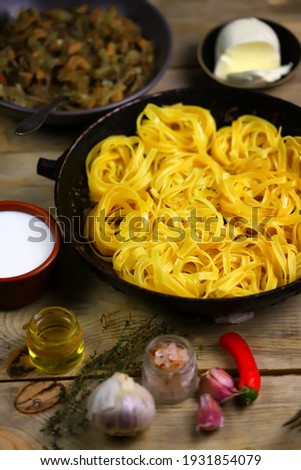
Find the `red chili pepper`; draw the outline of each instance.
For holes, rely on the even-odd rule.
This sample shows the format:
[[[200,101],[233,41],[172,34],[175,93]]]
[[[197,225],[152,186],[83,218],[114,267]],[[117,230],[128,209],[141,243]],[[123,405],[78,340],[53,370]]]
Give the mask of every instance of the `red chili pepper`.
[[[260,388],[261,380],[259,371],[251,350],[246,342],[238,333],[233,332],[229,332],[219,337],[219,342],[222,347],[229,352],[236,363],[239,374],[238,389],[241,393],[240,397],[244,404],[249,404],[257,398]]]

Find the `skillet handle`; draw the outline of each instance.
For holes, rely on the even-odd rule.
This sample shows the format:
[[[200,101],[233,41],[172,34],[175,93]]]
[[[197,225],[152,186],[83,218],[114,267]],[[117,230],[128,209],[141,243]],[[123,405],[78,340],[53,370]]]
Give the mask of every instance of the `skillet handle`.
[[[45,158],[41,158],[38,160],[37,167],[37,174],[45,177],[52,180],[56,181],[58,178],[59,173],[66,156],[67,151],[66,153],[65,151],[57,160],[50,160]]]

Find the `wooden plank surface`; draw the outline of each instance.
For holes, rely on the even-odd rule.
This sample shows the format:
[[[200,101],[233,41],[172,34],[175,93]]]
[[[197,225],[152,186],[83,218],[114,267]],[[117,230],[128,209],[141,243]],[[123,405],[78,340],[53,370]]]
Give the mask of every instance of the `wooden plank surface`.
[[[235,449],[268,449],[272,450],[281,449],[300,449],[300,432],[283,426],[292,412],[293,407],[292,403],[298,402],[300,394],[301,376],[291,376],[287,377],[263,377],[262,393],[257,402],[247,408],[239,409],[232,403],[228,403],[223,406],[224,418],[224,426],[213,433],[195,432],[195,416],[197,404],[196,396],[187,400],[183,403],[171,406],[159,406],[152,426],[144,433],[133,438],[116,438],[105,435],[91,426],[74,437],[69,437],[56,441],[65,449],[117,449],[121,450],[132,449],[139,450],[162,449],[166,450]],[[52,441],[41,431],[45,422],[45,418],[50,416],[51,410],[35,415],[21,415],[14,410],[12,400],[24,385],[16,382],[1,384],[1,401],[6,403],[6,407],[2,410],[2,420],[10,430],[21,432],[24,438],[37,448],[42,448]],[[0,435],[0,450],[1,448],[1,433]],[[290,384],[288,396],[288,384]]]
[[[78,316],[83,326],[86,348],[86,359],[101,348],[106,349],[111,347],[123,328],[126,321],[132,318],[140,322],[158,314],[160,320],[172,325],[175,331],[180,331],[190,339],[197,353],[199,369],[203,371],[214,366],[233,368],[233,362],[218,346],[218,338],[224,332],[230,329],[235,329],[247,339],[257,359],[259,368],[264,372],[285,373],[288,369],[293,373],[300,373],[301,369],[300,359],[301,355],[301,317],[299,313],[301,309],[301,296],[294,297],[280,304],[272,306],[264,310],[256,312],[253,319],[237,325],[218,325],[210,318],[195,318],[167,311],[159,311],[153,306],[143,304],[136,299],[128,297],[102,281],[79,258],[70,247],[66,246],[61,251],[52,284],[42,297],[31,304],[15,311],[2,311],[0,317],[1,340],[0,345],[0,379],[7,379],[6,370],[8,357],[26,342],[25,331],[21,328],[29,319],[33,313],[46,306],[53,305],[64,305],[74,310]],[[101,335],[102,326],[101,321],[103,314],[111,324],[105,336]],[[42,375],[35,373],[34,377]]]
[[[25,333],[22,327],[34,312],[45,306],[57,304],[67,306],[76,312],[83,326],[85,345],[85,364],[94,353],[110,349],[123,330],[126,321],[143,321],[156,315],[157,320],[166,321],[175,332],[181,332],[189,338],[197,354],[199,373],[213,366],[224,367],[236,374],[235,365],[230,357],[218,347],[218,338],[224,331],[235,330],[247,339],[256,357],[263,378],[260,398],[250,407],[241,409],[231,402],[224,406],[225,426],[216,433],[205,435],[194,431],[195,397],[175,406],[159,408],[153,425],[147,432],[135,439],[111,439],[92,429],[74,438],[66,436],[61,445],[66,449],[292,449],[301,449],[300,433],[282,426],[301,406],[300,392],[301,380],[301,296],[294,297],[283,303],[258,312],[248,321],[240,324],[224,325],[215,324],[212,318],[189,318],[167,311],[163,312],[128,297],[102,282],[79,258],[70,246],[64,246],[60,254],[52,284],[42,297],[29,306],[13,311],[0,311],[0,427],[22,434],[24,449],[26,440],[34,447],[48,446],[47,438],[40,430],[54,410],[27,416],[20,414],[13,406],[14,398],[20,389],[31,381],[49,379],[36,371],[23,378],[11,378],[7,373],[8,360],[15,351],[25,343]],[[240,1],[196,0],[152,0],[169,22],[174,38],[174,49],[171,65],[153,91],[210,83],[198,65],[196,55],[196,43],[211,27],[234,17],[255,15],[280,22],[290,28],[301,40],[301,2],[297,0],[277,0],[245,2]],[[56,160],[78,134],[78,129],[61,130],[44,127],[34,135],[21,138],[14,135],[17,120],[0,113],[0,199],[17,199],[29,201],[50,210],[54,207],[53,193],[54,183],[36,174],[37,160],[42,157]],[[282,86],[266,90],[267,93],[301,105],[301,72],[300,67],[294,77]],[[104,317],[110,327],[103,331]],[[66,382],[73,381],[67,373]]]

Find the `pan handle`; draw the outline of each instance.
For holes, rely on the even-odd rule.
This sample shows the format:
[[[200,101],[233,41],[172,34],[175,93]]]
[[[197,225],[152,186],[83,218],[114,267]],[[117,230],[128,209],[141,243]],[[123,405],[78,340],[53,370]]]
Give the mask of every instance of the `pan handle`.
[[[58,178],[59,173],[63,163],[66,157],[67,151],[66,151],[56,160],[50,160],[45,158],[41,158],[38,160],[37,167],[37,174],[45,177],[52,180],[56,181]]]

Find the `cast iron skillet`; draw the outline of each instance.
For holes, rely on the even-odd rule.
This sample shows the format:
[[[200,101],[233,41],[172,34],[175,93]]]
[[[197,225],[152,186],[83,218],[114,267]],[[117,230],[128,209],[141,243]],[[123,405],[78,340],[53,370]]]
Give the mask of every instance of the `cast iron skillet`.
[[[83,110],[67,111],[59,110],[51,112],[47,118],[46,123],[55,126],[86,126],[105,113],[115,108],[115,106],[126,103],[150,91],[155,85],[165,72],[171,59],[172,51],[172,36],[167,21],[157,8],[145,0],[71,0],[42,0],[12,0],[5,2],[0,2],[0,28],[3,23],[7,21],[10,16],[15,15],[20,7],[29,8],[34,8],[40,11],[44,11],[58,7],[69,9],[85,4],[92,8],[104,8],[110,5],[117,5],[123,15],[133,20],[141,26],[142,34],[153,42],[155,49],[154,71],[153,78],[141,89],[129,96],[118,102],[95,108]],[[35,109],[18,106],[4,101],[0,99],[0,110],[13,117],[22,120],[33,113]]]
[[[113,270],[111,264],[99,260],[92,252],[87,241],[83,236],[83,228],[85,211],[89,205],[85,167],[85,161],[88,151],[99,141],[109,135],[116,134],[125,134],[130,135],[134,133],[136,118],[148,102],[160,105],[168,105],[179,102],[187,104],[199,105],[210,109],[217,122],[218,127],[230,123],[235,118],[243,114],[254,114],[269,120],[277,126],[282,126],[283,134],[301,135],[301,108],[285,101],[263,94],[251,91],[230,89],[217,85],[212,88],[184,89],[171,90],[143,97],[121,107],[101,118],[83,132],[56,162],[42,158],[38,160],[37,173],[55,180],[54,198],[60,224],[64,233],[65,241],[71,243],[78,254],[101,278],[120,290],[130,295],[140,297],[146,301],[172,311],[188,314],[209,315],[221,313],[225,314],[254,311],[282,301],[291,296],[297,294],[301,291],[301,279],[288,285],[267,292],[249,296],[223,299],[194,299],[156,293],[133,285],[120,279]]]

